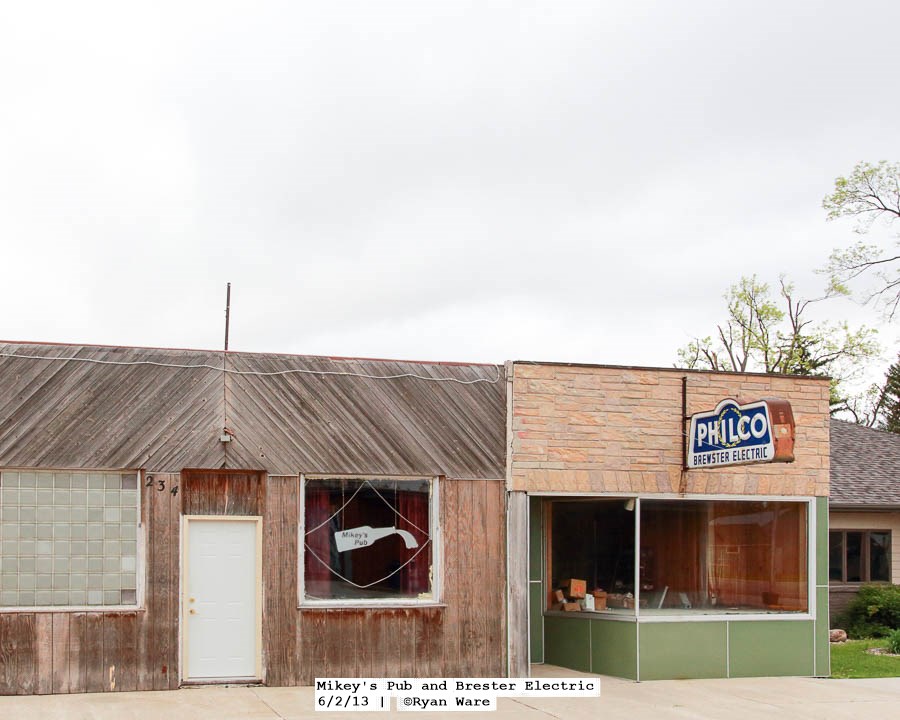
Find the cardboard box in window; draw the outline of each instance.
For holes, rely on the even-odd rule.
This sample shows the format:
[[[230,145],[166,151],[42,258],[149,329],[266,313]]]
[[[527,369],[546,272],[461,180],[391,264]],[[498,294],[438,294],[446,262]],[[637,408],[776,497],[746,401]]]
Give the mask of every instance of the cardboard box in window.
[[[594,599],[594,609],[599,611],[600,610],[607,610],[607,593],[602,590],[596,589],[591,593]]]
[[[628,595],[617,593],[609,593],[606,598],[606,602],[609,608],[620,608],[633,609],[635,606],[634,597]]]
[[[582,599],[585,597],[586,593],[587,584],[585,580],[571,578],[569,579],[564,579],[560,584],[560,586],[564,591],[567,597],[571,599]]]

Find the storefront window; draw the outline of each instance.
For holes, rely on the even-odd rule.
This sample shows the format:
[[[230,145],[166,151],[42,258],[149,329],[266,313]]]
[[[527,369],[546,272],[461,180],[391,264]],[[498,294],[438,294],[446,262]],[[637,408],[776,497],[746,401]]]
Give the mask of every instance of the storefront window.
[[[137,473],[66,471],[23,471],[0,472],[0,607],[62,607],[135,605],[137,601],[137,560],[138,496]]]
[[[640,578],[642,595],[647,595],[648,602],[640,606],[648,612],[805,612],[808,608],[807,536],[806,503],[761,501],[670,501],[644,500],[641,504]]]
[[[584,580],[586,595],[597,589],[606,593],[594,604],[611,613],[633,614],[635,605],[634,594],[634,567],[635,499],[593,500],[555,502],[551,503],[550,524],[551,549],[548,576],[552,579],[547,608],[559,610],[556,590],[562,591],[566,600],[581,601],[578,597],[570,597],[564,586],[572,579]]]
[[[304,600],[429,600],[433,599],[432,482],[428,480],[306,479],[304,490],[304,544],[303,560]]]
[[[574,578],[584,582],[587,594],[599,589],[600,602],[580,602],[582,608],[612,613],[651,615],[706,613],[806,612],[808,608],[808,584],[807,503],[740,500],[725,501],[606,499],[587,498],[580,500],[553,501],[548,504],[548,610],[578,610],[566,589]],[[635,552],[635,514],[640,507],[639,552]]]

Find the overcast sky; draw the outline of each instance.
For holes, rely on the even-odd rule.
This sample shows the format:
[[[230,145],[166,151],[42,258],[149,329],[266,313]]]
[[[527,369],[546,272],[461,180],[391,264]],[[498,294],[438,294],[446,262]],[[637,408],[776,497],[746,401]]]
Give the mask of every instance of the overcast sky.
[[[231,349],[318,354],[498,362],[512,358],[666,366],[691,335],[708,334],[723,314],[722,293],[744,273],[775,283],[780,272],[792,276],[807,297],[820,294],[824,280],[811,272],[825,263],[831,249],[854,241],[851,223],[826,223],[821,198],[858,160],[900,161],[899,3],[895,2],[440,2],[365,2],[47,3],[3,1],[0,11],[0,238],[4,270],[0,290],[0,337],[6,339],[211,348],[222,345],[225,283],[233,283]],[[838,300],[826,314],[877,326],[877,314]],[[897,326],[881,328],[886,351],[897,353]]]

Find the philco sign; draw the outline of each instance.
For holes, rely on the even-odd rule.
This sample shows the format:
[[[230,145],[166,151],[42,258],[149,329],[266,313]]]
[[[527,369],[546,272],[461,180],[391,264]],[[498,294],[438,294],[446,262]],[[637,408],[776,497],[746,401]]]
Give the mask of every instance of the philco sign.
[[[768,399],[742,404],[730,398],[721,401],[714,410],[691,415],[687,459],[687,468],[706,468],[755,463],[778,462],[793,462],[794,422],[791,406],[786,400]]]

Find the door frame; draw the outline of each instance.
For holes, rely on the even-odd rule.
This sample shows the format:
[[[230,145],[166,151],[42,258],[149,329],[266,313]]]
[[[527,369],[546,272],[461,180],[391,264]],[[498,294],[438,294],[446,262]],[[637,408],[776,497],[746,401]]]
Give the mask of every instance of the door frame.
[[[206,515],[183,515],[181,521],[181,555],[179,627],[179,674],[180,684],[215,684],[239,682],[254,683],[264,682],[262,667],[262,619],[263,597],[262,548],[262,516]],[[187,586],[189,575],[189,542],[191,522],[213,522],[251,522],[255,524],[256,593],[255,634],[255,677],[231,677],[192,679],[188,677],[189,637],[186,620],[188,608]]]

